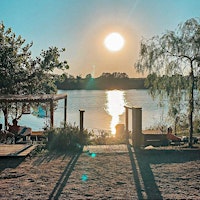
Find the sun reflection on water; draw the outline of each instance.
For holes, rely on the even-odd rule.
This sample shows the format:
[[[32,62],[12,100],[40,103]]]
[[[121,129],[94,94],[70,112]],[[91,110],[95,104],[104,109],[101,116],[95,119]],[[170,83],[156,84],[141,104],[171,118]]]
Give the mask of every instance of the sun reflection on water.
[[[114,134],[116,133],[116,129],[115,127],[120,121],[120,115],[122,115],[125,111],[124,105],[125,105],[124,91],[114,90],[110,91],[106,91],[106,95],[107,101],[105,105],[105,109],[108,114],[112,117],[111,124],[110,122],[111,133]]]

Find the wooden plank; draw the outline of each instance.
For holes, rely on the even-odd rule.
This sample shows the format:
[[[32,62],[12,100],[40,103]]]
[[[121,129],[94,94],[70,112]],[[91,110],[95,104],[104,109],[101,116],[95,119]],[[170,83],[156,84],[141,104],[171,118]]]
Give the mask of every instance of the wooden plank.
[[[19,144],[0,144],[0,156],[26,156],[36,147],[35,145]]]
[[[14,153],[10,154],[10,156],[17,156],[22,152],[26,150],[31,146],[33,145],[28,145],[26,146],[18,151],[17,151]]]
[[[42,131],[32,131],[31,136],[44,136],[44,132]]]
[[[31,146],[17,155],[18,156],[26,156],[30,154],[32,150],[33,151],[37,146],[38,145],[33,145]]]
[[[9,155],[21,150],[22,149],[26,146],[28,145],[26,144],[1,144],[0,147],[0,156],[9,156]]]

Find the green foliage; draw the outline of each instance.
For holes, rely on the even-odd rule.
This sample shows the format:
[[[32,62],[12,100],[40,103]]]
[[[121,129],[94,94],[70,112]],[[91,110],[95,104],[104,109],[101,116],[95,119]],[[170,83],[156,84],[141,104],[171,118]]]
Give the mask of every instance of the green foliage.
[[[117,78],[120,79],[125,79],[129,78],[127,74],[125,73],[115,72],[111,74],[112,73],[104,73],[106,72],[102,73],[102,75],[98,78],[104,78],[108,79],[106,78],[113,79]]]
[[[187,119],[185,115],[185,118],[183,118],[179,120],[178,119],[177,126],[177,133],[180,135],[190,136],[188,134],[189,124]],[[195,118],[193,121],[194,132],[195,133],[193,134],[197,136],[199,133],[200,135],[200,119]]]
[[[194,119],[194,132],[200,134],[200,119],[198,118],[199,119]]]
[[[199,103],[200,91],[200,75],[199,71],[200,63],[200,18],[196,19],[189,19],[184,23],[179,25],[176,31],[169,31],[162,35],[161,37],[157,36],[149,40],[145,40],[141,42],[140,57],[135,66],[139,72],[149,72],[145,85],[149,88],[151,96],[155,98],[159,97],[161,103],[165,100],[169,106],[169,113],[176,121],[176,118],[182,116],[184,113],[188,115],[188,119],[190,136],[190,142],[192,141],[194,113],[199,116],[200,101]],[[192,146],[191,142],[188,144]]]
[[[30,49],[34,43],[25,44],[25,40],[20,36],[17,37],[10,27],[6,30],[3,23],[0,23],[0,85],[0,90],[1,94],[22,94],[55,93],[56,88],[54,82],[54,76],[51,72],[55,69],[68,69],[67,61],[60,62],[59,59],[61,51],[62,52],[66,50],[64,49],[59,50],[57,47],[49,47],[48,51],[43,50],[39,56],[34,59],[31,57],[31,53]]]
[[[67,126],[63,128],[59,128],[51,129],[46,131],[45,134],[47,136],[48,140],[46,144],[46,148],[50,151],[63,152],[70,151],[74,151],[82,149],[83,145],[87,145],[91,144],[92,145],[103,145],[110,144],[108,145],[117,144],[122,144],[126,143],[126,138],[117,138],[117,137],[106,132],[102,130],[99,130],[98,134],[94,134],[93,132],[89,132],[85,129],[82,134],[77,126],[72,126],[71,124],[67,124]]]
[[[69,150],[80,150],[84,144],[85,145],[88,144],[90,139],[91,133],[90,133],[86,130],[85,129],[82,133],[77,126],[73,126],[69,124],[66,127],[62,128],[57,128],[48,130],[44,133],[47,135],[48,139],[47,146],[48,150],[53,151],[63,152]]]
[[[47,151],[44,144],[39,144],[41,145],[37,145],[35,149],[31,152],[31,157],[37,156],[37,155],[45,153]]]
[[[66,61],[59,61],[60,54],[66,50],[64,49],[59,50],[57,47],[51,47],[47,50],[42,50],[41,55],[33,59],[31,56],[31,52],[30,48],[32,47],[33,43],[25,44],[25,40],[21,36],[17,36],[13,33],[11,27],[6,30],[2,21],[0,24],[0,94],[10,95],[11,94],[45,94],[56,93],[57,89],[55,83],[56,80],[54,74],[52,73],[54,69],[68,69],[69,67]],[[4,111],[5,106],[1,105]],[[9,110],[13,108],[8,107]]]
[[[140,57],[139,62],[137,62],[135,66],[138,71],[141,72],[148,71],[150,74],[155,73],[158,75],[166,74],[170,76],[176,74],[181,74],[190,72],[190,63],[192,61],[196,68],[200,61],[199,55],[200,37],[200,19],[189,19],[184,23],[179,25],[177,31],[169,31],[160,37],[156,36],[149,40],[144,40],[141,42]]]

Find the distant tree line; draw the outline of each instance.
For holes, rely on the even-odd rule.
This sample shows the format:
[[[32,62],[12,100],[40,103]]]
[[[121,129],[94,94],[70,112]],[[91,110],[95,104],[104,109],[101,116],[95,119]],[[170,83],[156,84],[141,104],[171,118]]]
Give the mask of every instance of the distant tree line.
[[[113,73],[102,73],[102,75],[96,78],[93,78],[91,74],[86,75],[86,77],[84,78],[80,77],[82,76],[77,76],[75,77],[71,75],[67,74],[63,74],[57,79],[56,84],[58,89],[69,90],[79,90],[83,89],[90,90],[95,90],[116,89],[146,89],[144,82],[145,82],[145,78],[129,78],[127,74],[125,73],[115,72]]]

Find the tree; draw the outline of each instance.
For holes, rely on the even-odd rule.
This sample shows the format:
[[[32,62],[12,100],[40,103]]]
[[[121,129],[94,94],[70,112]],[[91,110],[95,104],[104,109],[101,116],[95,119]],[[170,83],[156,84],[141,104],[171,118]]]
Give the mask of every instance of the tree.
[[[76,82],[78,90],[79,89],[81,89],[81,84],[82,76],[81,75],[77,75],[76,78]]]
[[[91,74],[87,74],[85,77],[85,79],[92,79],[92,75]]]
[[[112,78],[112,74],[107,72],[103,72],[101,76],[98,78]]]
[[[199,99],[200,81],[199,77],[200,73],[200,19],[195,19],[193,18],[186,21],[185,23],[179,24],[176,31],[168,31],[160,37],[158,36],[154,37],[149,40],[145,40],[141,42],[140,55],[138,62],[134,65],[139,72],[146,72],[150,74],[147,78],[147,85],[150,89],[150,94],[154,97],[159,96],[161,101],[165,98],[167,99],[171,111],[175,109],[175,108],[179,111],[186,111],[188,115],[189,125],[189,146],[192,147],[193,127],[193,122],[194,114],[199,115],[198,111],[199,105]],[[184,108],[185,105],[187,109]]]
[[[103,75],[100,76],[100,78],[105,78],[116,79],[114,78],[123,79],[128,79],[129,78],[127,74],[126,73],[116,72],[111,73],[113,74],[105,72],[101,74]]]
[[[115,72],[112,74],[113,78],[124,79],[125,79],[129,78],[127,74],[125,73],[117,72]]]
[[[6,94],[4,95],[13,94],[22,94],[20,95],[32,94],[56,93],[55,81],[55,77],[53,73],[52,73],[55,68],[62,69],[68,69],[69,67],[66,61],[60,62],[59,59],[61,52],[65,51],[65,49],[60,50],[56,47],[51,47],[45,51],[43,49],[40,55],[34,59],[31,57],[31,53],[30,49],[34,43],[25,44],[25,40],[20,36],[17,37],[10,27],[6,30],[2,21],[0,24],[0,94]],[[4,111],[5,106],[1,105],[1,106]]]

